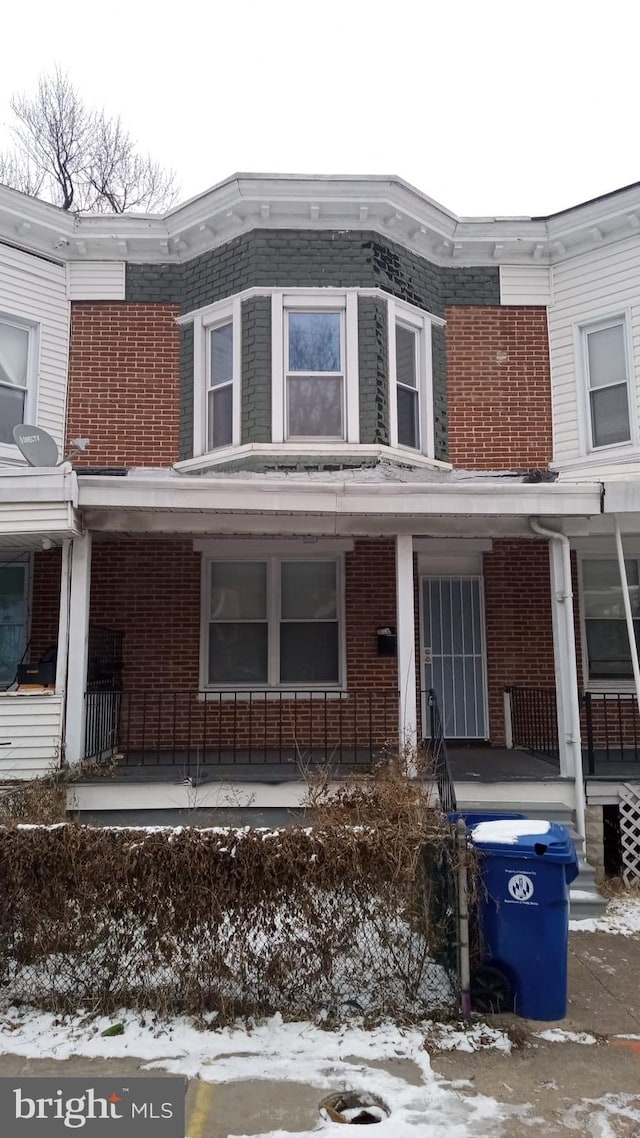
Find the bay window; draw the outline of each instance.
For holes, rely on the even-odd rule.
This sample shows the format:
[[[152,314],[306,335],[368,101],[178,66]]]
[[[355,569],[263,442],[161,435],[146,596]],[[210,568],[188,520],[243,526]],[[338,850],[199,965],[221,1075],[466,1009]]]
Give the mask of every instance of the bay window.
[[[632,421],[630,411],[628,358],[626,320],[622,317],[582,327],[582,353],[586,376],[588,403],[587,414],[591,450],[629,442],[632,438]]]

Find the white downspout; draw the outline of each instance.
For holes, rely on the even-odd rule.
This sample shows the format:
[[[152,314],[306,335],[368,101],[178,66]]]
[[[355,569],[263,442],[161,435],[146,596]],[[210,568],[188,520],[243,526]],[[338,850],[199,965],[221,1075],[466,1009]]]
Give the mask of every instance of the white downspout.
[[[636,697],[640,709],[640,667],[632,612],[631,607],[628,582],[624,557],[622,541],[619,525],[618,516],[614,514],[613,519],[616,549],[621,583],[627,631],[633,672]]]
[[[573,758],[572,764],[574,781],[576,818],[576,829],[579,836],[585,839],[585,796],[582,759],[580,716],[577,675],[570,545],[568,537],[564,534],[545,527],[535,518],[529,518],[529,525],[533,532],[552,541],[561,552],[562,572],[562,589],[554,599],[561,604],[561,610],[564,615],[564,637],[568,662],[572,673],[567,678],[567,693],[558,693],[559,698],[567,701],[567,739]]]

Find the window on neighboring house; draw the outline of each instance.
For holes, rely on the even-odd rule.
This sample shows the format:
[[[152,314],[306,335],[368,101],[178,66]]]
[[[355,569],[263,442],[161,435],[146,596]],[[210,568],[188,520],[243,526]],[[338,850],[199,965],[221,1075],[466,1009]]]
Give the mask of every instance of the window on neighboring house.
[[[630,441],[632,436],[629,402],[626,324],[624,318],[582,328],[583,340],[583,350],[588,384],[590,440],[592,448],[606,447]]]
[[[208,562],[205,619],[206,684],[211,687],[332,687],[341,683],[339,582],[341,565],[337,559],[302,560],[283,557],[271,557],[259,560],[215,560]]]
[[[21,661],[25,652],[27,619],[27,583],[28,565],[25,561],[12,564],[0,565],[0,690],[5,689],[15,680],[18,665]]]
[[[31,353],[32,328],[0,316],[0,444],[13,444],[13,428],[26,420]]]
[[[311,438],[344,439],[345,433],[344,320],[342,311],[298,311],[286,310],[285,315],[286,324],[285,345],[285,378],[286,428],[287,438]]]
[[[589,680],[627,680],[632,678],[632,668],[618,563],[615,559],[586,559],[582,559],[582,585],[583,605]],[[635,559],[625,560],[636,639],[640,646],[640,562]]]
[[[431,329],[431,318],[419,310],[390,298],[388,302],[388,321],[390,333],[389,354],[390,358],[391,442],[393,446],[407,447],[428,455],[433,455],[433,415]]]
[[[208,367],[207,410],[207,450],[232,445],[233,439],[234,339],[233,321],[228,321],[208,330]]]

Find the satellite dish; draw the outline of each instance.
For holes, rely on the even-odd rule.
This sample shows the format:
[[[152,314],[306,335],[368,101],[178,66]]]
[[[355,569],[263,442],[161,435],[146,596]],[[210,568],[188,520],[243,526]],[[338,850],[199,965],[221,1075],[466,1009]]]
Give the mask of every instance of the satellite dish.
[[[55,467],[59,459],[59,453],[56,443],[49,433],[41,428],[24,424],[13,427],[13,435],[14,441],[29,465],[33,467]]]

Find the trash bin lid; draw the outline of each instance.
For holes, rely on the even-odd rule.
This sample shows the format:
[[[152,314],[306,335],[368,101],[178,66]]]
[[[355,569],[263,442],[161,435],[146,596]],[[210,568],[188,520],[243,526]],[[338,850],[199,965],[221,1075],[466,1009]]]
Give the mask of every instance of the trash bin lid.
[[[502,819],[481,822],[471,830],[470,837],[473,844],[483,852],[509,857],[528,858],[537,858],[544,855],[545,860],[567,863],[573,862],[576,857],[574,844],[566,827],[540,819]]]

